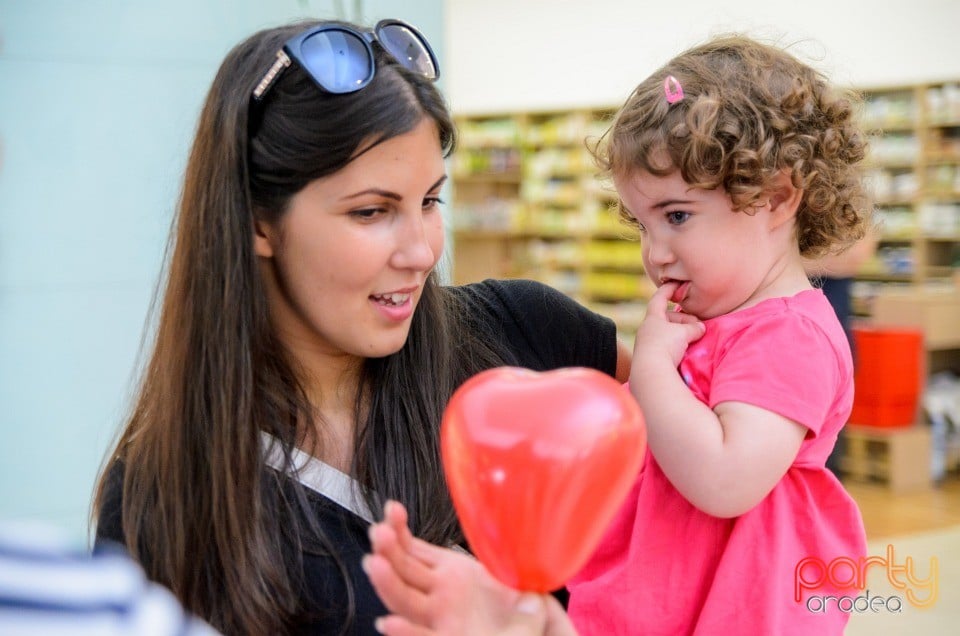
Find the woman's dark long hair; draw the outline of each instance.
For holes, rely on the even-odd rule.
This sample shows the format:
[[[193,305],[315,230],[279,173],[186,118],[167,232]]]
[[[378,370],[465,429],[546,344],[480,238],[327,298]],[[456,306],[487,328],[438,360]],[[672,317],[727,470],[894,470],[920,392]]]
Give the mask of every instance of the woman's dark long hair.
[[[170,587],[185,606],[226,633],[261,634],[286,632],[303,609],[302,564],[297,561],[300,546],[320,546],[337,559],[335,549],[311,520],[301,487],[280,486],[284,478],[265,467],[261,452],[261,430],[278,437],[288,460],[295,444],[318,449],[323,437],[304,433],[319,426],[292,357],[279,341],[270,322],[267,297],[253,249],[254,219],[275,223],[285,212],[291,198],[311,181],[338,171],[367,146],[408,132],[426,117],[435,122],[445,154],[454,148],[454,128],[443,99],[432,83],[412,74],[377,49],[377,72],[369,86],[344,96],[323,93],[294,63],[251,113],[250,94],[286,40],[311,25],[300,23],[257,33],[230,51],[214,80],[201,115],[168,248],[165,283],[151,356],[144,370],[132,412],[97,486],[93,515],[104,507],[108,471],[116,459],[124,463],[122,521],[126,546],[153,579]],[[388,497],[407,504],[413,531],[430,542],[443,543],[462,539],[442,474],[438,435],[442,410],[454,388],[476,371],[500,363],[499,355],[469,335],[453,296],[437,285],[436,274],[429,275],[406,344],[396,355],[365,361],[356,402],[357,421],[353,470],[373,511]],[[354,599],[343,599],[353,616]]]

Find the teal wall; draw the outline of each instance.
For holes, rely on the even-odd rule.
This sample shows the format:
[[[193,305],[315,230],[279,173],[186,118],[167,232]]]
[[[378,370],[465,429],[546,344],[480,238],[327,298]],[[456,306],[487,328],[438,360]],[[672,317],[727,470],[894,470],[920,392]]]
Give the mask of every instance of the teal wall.
[[[29,520],[51,525],[78,541],[85,539],[89,503],[97,471],[129,405],[144,323],[159,274],[168,228],[199,107],[221,59],[235,43],[256,29],[299,17],[343,17],[368,22],[385,17],[400,17],[418,25],[433,44],[443,67],[443,0],[313,2],[285,0],[83,0],[0,0],[0,521]]]

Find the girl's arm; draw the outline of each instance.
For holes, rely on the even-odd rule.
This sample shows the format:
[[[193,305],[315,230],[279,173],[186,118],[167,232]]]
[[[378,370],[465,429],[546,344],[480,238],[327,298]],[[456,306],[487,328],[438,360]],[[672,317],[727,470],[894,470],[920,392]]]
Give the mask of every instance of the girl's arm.
[[[406,510],[398,502],[387,502],[384,511],[384,521],[371,526],[370,533],[373,553],[364,558],[363,566],[377,592],[392,614],[377,620],[376,627],[379,632],[393,636],[450,636],[463,634],[523,636],[544,634],[550,636],[576,636],[573,626],[554,597],[516,591],[496,581],[477,560],[465,554],[431,545],[412,536],[406,524]]]
[[[769,411],[746,403],[724,402],[712,410],[695,396],[685,384],[677,369],[688,344],[704,335],[704,325],[690,315],[668,311],[668,301],[676,289],[676,283],[662,285],[652,297],[636,339],[630,385],[644,413],[651,452],[675,488],[697,508],[717,517],[735,517],[747,512],[763,499],[783,476],[796,457],[807,430],[802,425]]]

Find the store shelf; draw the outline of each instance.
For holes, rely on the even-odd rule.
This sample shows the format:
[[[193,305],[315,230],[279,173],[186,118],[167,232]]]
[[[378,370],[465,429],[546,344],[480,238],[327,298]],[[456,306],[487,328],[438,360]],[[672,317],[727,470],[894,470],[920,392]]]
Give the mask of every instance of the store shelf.
[[[600,135],[606,127],[612,108],[588,109],[458,117],[458,126],[467,131],[454,158],[454,282],[463,283],[487,277],[525,276],[550,284],[615,319],[622,328],[634,328],[642,318],[646,298],[653,290],[645,280],[636,231],[622,223],[610,205],[617,200],[614,190],[595,181],[596,168],[583,140]],[[508,176],[490,172],[490,164],[509,170]],[[510,155],[503,146],[508,139],[517,152]]]
[[[960,264],[960,81],[948,81],[866,89],[863,122],[872,136],[866,172],[867,183],[872,190],[882,234],[876,256],[865,264],[854,288],[854,306],[859,317],[870,318],[877,295],[923,290],[926,286],[949,283]]]

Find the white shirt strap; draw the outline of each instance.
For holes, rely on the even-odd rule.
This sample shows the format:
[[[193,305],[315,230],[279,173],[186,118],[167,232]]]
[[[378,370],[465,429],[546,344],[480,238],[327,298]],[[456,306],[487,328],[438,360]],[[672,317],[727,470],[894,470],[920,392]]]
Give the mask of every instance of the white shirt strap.
[[[365,502],[356,496],[361,491],[355,479],[317,458],[294,447],[291,454],[295,472],[289,476],[296,479],[304,486],[326,497],[370,523],[374,523],[375,519]],[[261,431],[261,442],[263,449],[265,463],[279,472],[284,472],[284,457],[279,440],[267,433]],[[451,544],[449,548],[467,555],[473,556],[459,545]]]
[[[288,475],[296,479],[304,486],[326,497],[370,523],[374,523],[375,519],[368,507],[357,495],[360,491],[359,485],[353,478],[319,459],[294,447],[292,451],[293,473]],[[270,434],[261,431],[261,441],[263,448],[265,463],[279,472],[284,472],[284,457],[280,442]]]

